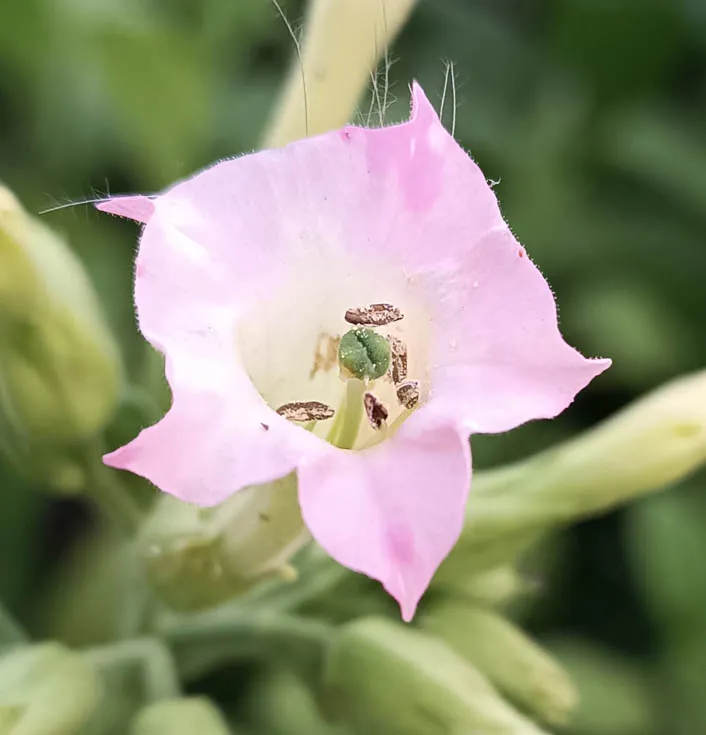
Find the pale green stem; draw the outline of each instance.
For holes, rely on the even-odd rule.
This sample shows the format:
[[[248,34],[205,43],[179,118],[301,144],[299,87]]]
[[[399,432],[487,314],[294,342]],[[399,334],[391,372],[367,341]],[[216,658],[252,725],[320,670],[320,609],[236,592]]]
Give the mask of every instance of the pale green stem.
[[[198,676],[220,665],[254,658],[269,650],[290,659],[298,665],[306,668],[319,666],[326,646],[332,634],[332,628],[329,624],[288,615],[259,612],[252,616],[195,623],[188,621],[166,629],[163,634],[175,654],[182,677],[188,680]]]
[[[141,524],[143,516],[141,509],[129,493],[122,485],[116,477],[115,470],[110,469],[103,464],[100,458],[101,454],[100,447],[92,444],[84,452],[84,466],[87,478],[87,491],[89,495],[113,524],[126,534],[131,535],[135,533]]]
[[[157,639],[143,638],[88,649],[82,652],[86,660],[97,669],[105,671],[135,667],[141,668],[144,678],[145,691],[151,702],[180,696],[181,690],[175,662],[168,648]]]

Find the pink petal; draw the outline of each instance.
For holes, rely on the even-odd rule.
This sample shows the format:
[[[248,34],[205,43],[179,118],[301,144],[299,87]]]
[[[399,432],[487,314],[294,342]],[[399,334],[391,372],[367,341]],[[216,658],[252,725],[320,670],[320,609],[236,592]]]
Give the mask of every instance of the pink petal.
[[[222,162],[175,186],[159,198],[170,202],[172,215],[183,233],[201,245],[237,283],[252,287],[253,278],[271,283],[291,261],[311,258],[312,263],[332,252],[344,252],[358,263],[369,257],[385,259],[410,272],[419,267],[436,267],[441,260],[463,252],[469,244],[469,227],[474,240],[490,228],[503,224],[496,198],[478,167],[441,125],[436,112],[417,83],[413,87],[413,113],[409,122],[381,129],[352,127],[296,142],[283,149],[265,151]]]
[[[490,232],[469,248],[456,272],[443,274],[443,290],[435,331],[436,339],[433,401],[439,408],[443,405],[448,413],[460,417],[472,432],[502,432],[534,419],[551,418],[565,409],[581,389],[611,365],[610,360],[587,359],[565,342],[558,329],[556,304],[548,284],[508,229],[504,227]]]
[[[465,437],[453,424],[441,421],[426,409],[421,409],[406,421],[396,434],[384,443],[360,452],[329,451],[321,459],[302,464],[299,471],[299,494],[304,520],[317,542],[339,563],[380,581],[399,602],[404,620],[410,620],[436,569],[454,545],[463,525],[464,509],[469,490],[471,466],[469,445]]]
[[[147,223],[154,212],[154,202],[151,198],[140,195],[135,196],[124,196],[114,197],[100,202],[95,205],[98,210],[144,223]]]
[[[170,221],[157,211],[144,232],[137,266],[136,297],[141,329],[146,337],[167,355],[167,376],[174,398],[172,408],[159,423],[146,429],[131,443],[104,458],[107,464],[144,476],[161,489],[186,501],[205,506],[218,504],[239,489],[279,478],[294,470],[302,457],[320,442],[303,429],[288,422],[268,407],[240,366],[234,339],[237,299],[225,300],[219,289],[226,287],[216,268],[174,230]]]

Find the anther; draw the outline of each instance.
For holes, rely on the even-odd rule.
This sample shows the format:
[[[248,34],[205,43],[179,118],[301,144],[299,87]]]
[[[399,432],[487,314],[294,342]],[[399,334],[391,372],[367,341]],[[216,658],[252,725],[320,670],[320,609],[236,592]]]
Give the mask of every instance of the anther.
[[[403,407],[409,410],[413,409],[418,405],[420,398],[420,390],[419,381],[411,380],[401,383],[397,388],[397,399]]]
[[[309,401],[305,402],[293,402],[284,404],[277,409],[278,414],[289,420],[297,422],[304,422],[326,420],[332,418],[335,413],[334,409],[323,403],[316,401]]]
[[[390,377],[395,385],[399,384],[405,380],[407,376],[408,362],[408,355],[407,348],[404,342],[398,338],[392,335],[386,335],[391,347],[391,364],[389,373]]]
[[[308,378],[312,379],[321,371],[325,372],[333,368],[337,364],[338,352],[338,348],[340,341],[340,336],[333,337],[325,333],[321,333],[319,336],[315,353],[313,365]]]
[[[387,420],[389,413],[386,407],[370,392],[366,392],[364,396],[364,405],[367,417],[371,425],[374,429],[379,430]]]
[[[347,322],[354,325],[375,327],[382,326],[401,320],[405,317],[398,308],[390,304],[382,303],[378,303],[364,307],[352,308],[347,310],[344,317]]]

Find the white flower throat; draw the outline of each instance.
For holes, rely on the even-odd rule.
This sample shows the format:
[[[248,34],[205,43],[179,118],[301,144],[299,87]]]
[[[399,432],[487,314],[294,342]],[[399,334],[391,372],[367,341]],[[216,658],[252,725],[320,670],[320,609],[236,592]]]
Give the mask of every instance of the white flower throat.
[[[420,381],[407,380],[408,360],[407,345],[393,334],[381,334],[374,328],[384,328],[405,318],[400,309],[390,304],[378,303],[367,306],[351,308],[345,312],[344,320],[355,327],[341,336],[322,334],[315,352],[310,376],[314,378],[320,370],[331,370],[337,366],[340,378],[347,383],[346,393],[337,410],[319,401],[297,401],[283,404],[276,411],[290,420],[307,424],[312,430],[317,422],[335,418],[326,435],[328,442],[345,449],[353,449],[356,445],[362,418],[366,416],[368,425],[376,432],[384,432],[377,439],[383,439],[389,427],[390,409],[375,395],[375,381],[383,378],[394,385],[397,399],[395,423],[399,422],[418,405],[420,397]]]
[[[309,394],[303,394],[299,400],[288,401],[276,406],[267,401],[279,414],[291,421],[300,423],[334,445],[346,449],[361,448],[378,443],[397,427],[419,404],[421,396],[420,381],[408,378],[409,354],[407,345],[403,338],[392,333],[391,329],[406,317],[400,308],[388,303],[375,303],[348,308],[343,315],[343,322],[349,329],[342,334],[319,333],[311,360],[311,367],[308,372]],[[318,377],[329,380],[333,373],[339,385],[340,398],[336,406],[318,399],[315,389]]]

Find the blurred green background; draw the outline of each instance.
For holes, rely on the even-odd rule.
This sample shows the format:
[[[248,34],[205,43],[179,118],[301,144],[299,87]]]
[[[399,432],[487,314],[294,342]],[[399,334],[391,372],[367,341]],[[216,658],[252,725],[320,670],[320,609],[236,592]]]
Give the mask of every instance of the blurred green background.
[[[706,241],[706,2],[689,0],[423,0],[392,51],[390,122],[407,115],[409,80],[417,78],[435,103],[440,102],[446,61],[453,61],[457,88],[456,135],[492,180],[508,221],[555,289],[564,336],[586,354],[613,357],[614,365],[556,422],[527,426],[506,436],[474,439],[475,466],[486,467],[523,456],[589,426],[647,390],[676,375],[706,365]],[[292,55],[292,40],[269,0],[2,0],[0,7],[0,176],[31,212],[108,193],[154,192],[216,159],[256,149]],[[537,593],[516,612],[524,624],[557,653],[580,683],[585,702],[571,731],[580,735],[695,735],[706,732],[706,503],[701,476],[667,494],[645,499],[619,512],[557,534],[525,562],[537,583]],[[96,522],[91,509],[79,500],[59,499],[20,479],[12,468],[0,463],[0,598],[29,629],[41,631],[43,604],[59,569]],[[160,366],[137,335],[130,295],[136,227],[81,206],[43,215],[43,221],[67,235],[95,282],[112,328],[123,349],[129,378],[167,406]],[[144,415],[125,407],[110,432],[116,445],[148,422]],[[291,0],[283,5],[294,25],[303,15],[303,3]],[[201,689],[223,697],[223,683],[206,681]],[[449,99],[443,121],[452,124]]]

